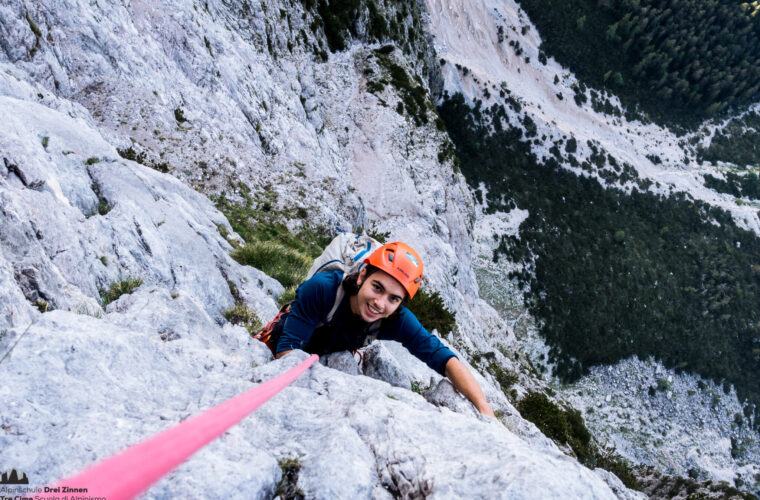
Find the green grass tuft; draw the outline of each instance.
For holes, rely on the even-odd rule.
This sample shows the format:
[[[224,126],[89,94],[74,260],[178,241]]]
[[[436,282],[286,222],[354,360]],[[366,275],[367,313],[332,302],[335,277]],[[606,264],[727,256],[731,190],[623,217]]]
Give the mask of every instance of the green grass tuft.
[[[237,302],[233,307],[223,312],[223,316],[231,323],[245,327],[249,332],[252,335],[261,330],[263,324],[256,314],[242,302]]]
[[[279,281],[286,289],[279,299],[281,304],[294,299],[296,289],[305,278],[314,259],[320,255],[332,238],[315,229],[305,229],[297,234],[291,233],[285,225],[270,221],[286,218],[287,214],[273,210],[272,200],[266,199],[253,200],[245,189],[242,194],[245,200],[245,204],[235,204],[223,197],[219,198],[216,203],[218,209],[224,213],[233,229],[243,238],[246,244],[235,249],[231,255],[239,263],[255,267]]]
[[[112,283],[107,290],[101,290],[100,294],[101,296],[101,303],[103,308],[123,295],[132,293],[136,289],[143,284],[143,280],[139,278],[133,278],[131,277]]]
[[[296,249],[284,245],[275,241],[253,241],[233,251],[231,255],[237,262],[257,268],[278,281],[287,289],[295,288],[304,280],[313,260],[310,256],[303,253]]]
[[[303,491],[297,487],[298,476],[302,465],[297,458],[282,458],[278,464],[282,472],[282,477],[273,497],[285,500],[300,500],[305,498]]]

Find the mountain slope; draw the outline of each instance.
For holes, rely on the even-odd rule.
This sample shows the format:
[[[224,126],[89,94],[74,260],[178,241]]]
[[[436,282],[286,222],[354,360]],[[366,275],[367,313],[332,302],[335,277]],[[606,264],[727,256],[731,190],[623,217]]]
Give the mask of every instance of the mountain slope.
[[[448,145],[445,133],[436,128],[432,103],[426,98],[424,52],[410,50],[425,42],[411,40],[390,51],[382,45],[349,44],[344,52],[328,53],[327,26],[309,4],[228,2],[109,5],[53,1],[33,5],[15,1],[1,6],[0,105],[8,125],[0,136],[4,160],[0,174],[3,303],[0,327],[2,428],[2,469],[22,469],[37,486],[64,476],[271,377],[298,361],[299,354],[274,362],[265,347],[225,320],[232,306],[244,305],[263,321],[274,316],[282,287],[261,272],[239,264],[228,255],[241,240],[207,196],[243,204],[250,200],[260,222],[286,223],[292,231],[323,231],[337,223],[349,229],[370,228],[410,242],[426,258],[426,288],[440,292],[446,305],[456,311],[459,327],[449,340],[462,349],[476,351],[505,326],[496,312],[478,298],[469,242],[474,209],[470,192],[451,160],[440,154]],[[280,482],[288,457],[301,464],[296,486],[310,497],[351,497],[508,495],[529,498],[569,494],[581,498],[636,498],[612,474],[583,467],[522,419],[490,375],[478,378],[507,426],[481,418],[421,363],[389,344],[376,361],[395,366],[418,386],[431,386],[424,396],[358,375],[352,361],[335,362],[351,375],[318,365],[286,392],[150,490],[148,497],[271,497]],[[406,28],[415,24],[413,13],[398,13],[391,3],[382,13]]]

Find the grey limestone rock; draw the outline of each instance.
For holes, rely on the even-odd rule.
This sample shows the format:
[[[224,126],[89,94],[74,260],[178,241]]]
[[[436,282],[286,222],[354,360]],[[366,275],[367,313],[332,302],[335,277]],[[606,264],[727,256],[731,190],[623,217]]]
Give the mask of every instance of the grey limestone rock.
[[[380,380],[384,381],[395,387],[401,387],[411,391],[411,381],[402,368],[396,359],[385,346],[382,342],[375,342],[363,350],[363,371],[365,375]]]
[[[352,353],[348,351],[341,351],[333,353],[325,355],[320,358],[321,363],[326,366],[348,374],[355,375],[361,374],[360,366]]]
[[[424,393],[425,399],[431,403],[437,406],[445,407],[455,412],[476,417],[478,413],[474,406],[463,396],[456,390],[448,379],[441,379],[437,384]]]

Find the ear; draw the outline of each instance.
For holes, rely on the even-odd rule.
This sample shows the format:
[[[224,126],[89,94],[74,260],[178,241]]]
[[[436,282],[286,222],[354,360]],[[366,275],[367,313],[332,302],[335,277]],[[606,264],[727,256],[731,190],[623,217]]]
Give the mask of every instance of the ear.
[[[367,272],[367,268],[366,266],[361,269],[357,278],[357,286],[360,288],[366,276]]]

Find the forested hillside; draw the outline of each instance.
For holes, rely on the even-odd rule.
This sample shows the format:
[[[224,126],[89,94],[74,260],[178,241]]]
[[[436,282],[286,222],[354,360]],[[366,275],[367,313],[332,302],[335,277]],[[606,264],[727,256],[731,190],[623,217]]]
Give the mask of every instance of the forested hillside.
[[[611,364],[634,354],[662,360],[667,366],[695,373],[736,386],[739,396],[760,403],[760,317],[757,306],[760,295],[760,237],[736,226],[729,214],[679,193],[664,197],[633,186],[631,194],[619,189],[603,187],[597,179],[576,175],[560,166],[569,162],[576,145],[571,139],[550,158],[537,158],[521,129],[508,124],[504,108],[499,105],[485,110],[468,107],[460,95],[444,102],[439,111],[454,142],[463,172],[472,186],[487,185],[489,209],[506,210],[515,206],[531,213],[520,227],[519,238],[502,238],[494,260],[506,257],[524,265],[524,271],[514,276],[527,291],[526,305],[541,322],[541,333],[551,347],[550,358],[562,380],[576,380],[592,365]],[[619,163],[601,154],[599,164]]]
[[[708,147],[698,149],[698,160],[705,160],[714,163],[721,161],[734,163],[741,168],[751,166],[760,167],[760,115],[756,112],[749,112],[741,116],[727,120],[726,124],[713,136]],[[756,199],[760,199],[760,194],[745,194]]]
[[[647,0],[520,0],[520,4],[538,28],[543,41],[542,50],[578,74],[580,79],[597,88],[605,87],[620,97],[631,111],[637,105],[648,116],[658,122],[694,126],[702,119],[757,101],[760,97],[760,5],[758,1],[747,3],[731,0],[678,0],[667,2]]]

